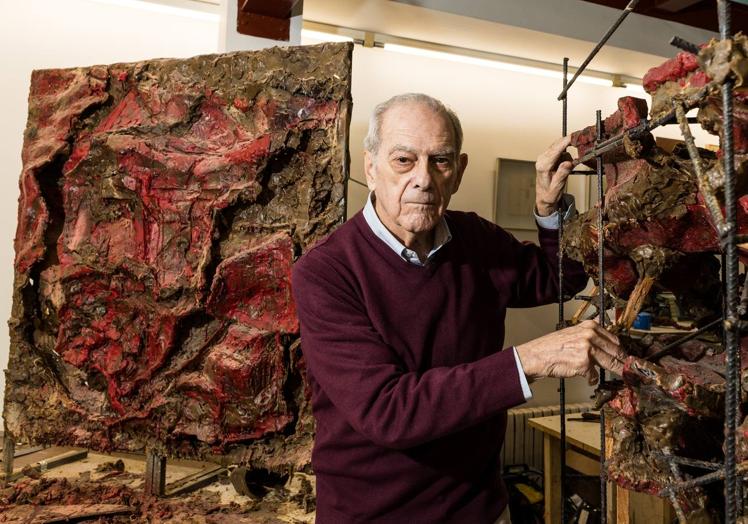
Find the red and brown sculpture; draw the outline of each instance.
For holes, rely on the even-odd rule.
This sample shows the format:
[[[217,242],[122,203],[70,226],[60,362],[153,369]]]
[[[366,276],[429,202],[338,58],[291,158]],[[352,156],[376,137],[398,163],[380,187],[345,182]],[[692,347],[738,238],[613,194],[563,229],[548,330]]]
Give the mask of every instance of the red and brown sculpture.
[[[629,352],[622,380],[610,383],[599,394],[599,404],[607,403],[614,448],[607,463],[608,477],[624,487],[670,498],[682,522],[717,522],[721,496],[720,485],[691,486],[686,492],[672,486],[718,469],[724,460],[723,442],[725,383],[725,352],[718,331],[678,345],[678,335],[630,336],[628,331],[636,315],[647,304],[652,305],[655,292],[672,292],[680,314],[700,326],[722,315],[722,296],[718,255],[722,248],[724,181],[722,154],[687,144],[668,150],[658,147],[652,135],[641,124],[671,113],[688,136],[685,112],[697,94],[698,122],[709,132],[718,135],[723,131],[719,84],[728,73],[736,78],[734,124],[736,174],[738,181],[738,234],[748,233],[748,38],[739,34],[730,44],[714,41],[700,49],[699,56],[683,53],[653,69],[644,77],[644,85],[654,101],[648,116],[646,101],[629,97],[620,99],[618,110],[603,122],[603,141],[623,134],[623,145],[602,155],[607,186],[604,203],[571,221],[564,230],[566,254],[584,263],[590,274],[598,275],[598,214],[603,212],[604,286],[622,311],[614,326]],[[572,141],[582,157],[596,148],[595,126],[573,133]],[[739,433],[740,460],[748,459],[744,422]],[[748,339],[742,341],[744,374],[748,363]]]
[[[32,76],[20,188],[10,351],[4,410],[6,431],[18,441],[81,446],[100,450],[157,448],[170,455],[204,457],[220,453],[267,468],[302,467],[308,464],[313,429],[298,342],[298,324],[290,290],[291,263],[307,248],[344,221],[350,91],[351,44],[326,45],[60,70],[35,71]]]

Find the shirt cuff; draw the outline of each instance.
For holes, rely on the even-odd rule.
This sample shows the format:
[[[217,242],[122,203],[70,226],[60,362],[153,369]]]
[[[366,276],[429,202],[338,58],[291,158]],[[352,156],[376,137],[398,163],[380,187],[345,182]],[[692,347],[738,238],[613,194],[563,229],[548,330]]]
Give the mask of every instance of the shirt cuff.
[[[564,210],[564,222],[566,222],[576,215],[575,202],[574,196],[570,194],[563,194],[559,202],[559,210]],[[551,215],[545,216],[539,216],[535,210],[533,211],[536,222],[539,226],[545,229],[557,230],[559,227],[558,223],[559,211],[554,211]]]
[[[519,374],[519,378],[522,391],[526,401],[530,400],[533,396],[528,382],[516,349],[514,346],[512,349],[517,368]]]

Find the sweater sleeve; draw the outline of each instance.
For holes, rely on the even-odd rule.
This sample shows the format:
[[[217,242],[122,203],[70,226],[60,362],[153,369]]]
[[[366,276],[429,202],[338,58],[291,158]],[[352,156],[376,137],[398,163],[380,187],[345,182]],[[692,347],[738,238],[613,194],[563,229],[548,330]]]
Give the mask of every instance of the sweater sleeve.
[[[558,231],[538,227],[539,245],[528,242],[521,242],[512,235],[498,226],[482,219],[483,227],[488,229],[493,241],[481,243],[488,249],[489,270],[491,278],[498,291],[509,294],[508,307],[532,307],[557,302],[559,293],[558,270],[558,258],[559,252]],[[569,297],[581,291],[586,285],[588,278],[581,263],[564,256],[563,262],[564,282],[564,294]]]
[[[513,351],[501,351],[477,361],[452,367],[440,367],[421,372],[407,371],[394,349],[385,344],[370,322],[363,304],[350,284],[323,263],[313,263],[308,256],[293,267],[293,290],[301,326],[302,349],[310,374],[343,417],[359,433],[378,445],[395,449],[405,449],[431,441],[484,421],[509,408],[525,402]]]

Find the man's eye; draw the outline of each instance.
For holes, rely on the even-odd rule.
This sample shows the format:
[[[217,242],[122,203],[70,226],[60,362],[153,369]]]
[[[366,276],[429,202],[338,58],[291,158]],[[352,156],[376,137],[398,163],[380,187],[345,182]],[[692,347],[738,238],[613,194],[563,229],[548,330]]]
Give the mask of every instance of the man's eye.
[[[434,160],[435,163],[442,166],[449,165],[450,161],[450,157],[436,157]]]
[[[410,162],[410,159],[406,157],[397,157],[396,160],[396,162],[402,164],[406,164]]]

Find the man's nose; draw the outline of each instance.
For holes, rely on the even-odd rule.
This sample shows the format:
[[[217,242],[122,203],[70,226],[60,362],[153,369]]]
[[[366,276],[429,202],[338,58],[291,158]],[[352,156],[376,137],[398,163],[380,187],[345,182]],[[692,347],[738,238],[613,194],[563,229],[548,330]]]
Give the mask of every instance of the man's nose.
[[[422,189],[429,189],[433,182],[428,159],[426,159],[421,161],[417,162],[413,174],[413,183],[415,187]]]

